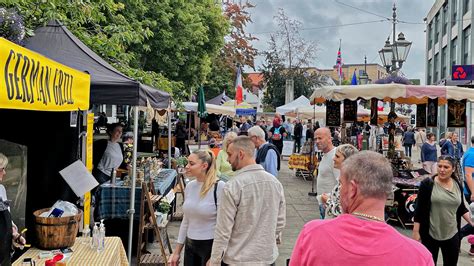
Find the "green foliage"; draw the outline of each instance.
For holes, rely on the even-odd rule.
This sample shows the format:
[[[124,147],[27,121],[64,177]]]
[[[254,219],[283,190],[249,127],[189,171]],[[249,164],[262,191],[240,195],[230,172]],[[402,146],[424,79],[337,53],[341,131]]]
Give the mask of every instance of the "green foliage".
[[[75,0],[5,0],[4,6],[8,8],[15,8],[25,21],[26,34],[31,35],[34,29],[45,24],[54,18],[60,21],[91,49],[123,73],[146,84],[172,93],[175,100],[182,100],[187,98],[188,92],[187,88],[204,83],[211,70],[211,64],[224,44],[224,37],[228,31],[229,24],[221,9],[221,4],[212,0],[186,1],[164,0],[160,1],[144,0],[105,0],[97,1]]]

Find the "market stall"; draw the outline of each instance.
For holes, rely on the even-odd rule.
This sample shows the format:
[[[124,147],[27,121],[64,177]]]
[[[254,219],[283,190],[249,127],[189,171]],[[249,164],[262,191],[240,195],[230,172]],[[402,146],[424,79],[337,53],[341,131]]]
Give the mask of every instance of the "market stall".
[[[423,179],[424,172],[419,169],[411,169],[411,164],[407,161],[395,150],[394,131],[395,131],[394,120],[396,117],[394,110],[395,103],[406,104],[417,104],[417,127],[437,127],[441,119],[446,120],[451,127],[466,127],[470,129],[466,119],[468,115],[468,102],[474,101],[474,90],[466,88],[451,86],[424,86],[395,84],[391,84],[375,84],[351,86],[333,86],[329,87],[315,88],[313,94],[310,99],[313,104],[318,103],[323,103],[330,104],[336,108],[343,101],[355,101],[361,99],[371,101],[371,121],[377,121],[377,101],[381,101],[390,102],[391,110],[388,115],[389,119],[389,135],[387,155],[392,164],[394,171],[394,183],[398,188],[398,194],[395,194],[395,199],[400,198],[401,193],[411,199],[417,196],[409,197],[416,194],[417,190],[416,186],[409,182],[408,187],[399,180],[406,179]],[[403,202],[393,201],[393,206],[387,206],[387,210],[396,210],[401,213],[407,204]],[[448,104],[448,113],[445,118],[438,115],[438,106]],[[336,120],[330,124],[341,123],[340,119],[336,117],[331,117]],[[389,213],[389,217],[394,217],[393,212]],[[402,221],[404,226],[408,221]]]
[[[223,106],[232,107],[234,107],[236,112],[236,115],[241,116],[245,116],[256,115],[257,111],[253,106],[246,102],[242,102],[238,104],[234,101],[236,100],[229,100],[223,104]]]
[[[47,25],[37,29],[34,36],[28,39],[25,45],[26,47],[56,60],[68,66],[88,72],[91,77],[91,103],[96,104],[112,104],[136,106],[147,106],[148,103],[154,109],[166,110],[170,113],[171,96],[167,93],[143,84],[126,76],[117,70],[91,50],[58,21],[52,21]],[[133,146],[133,166],[130,199],[129,215],[130,219],[129,228],[128,257],[131,261],[133,223],[135,194],[136,162],[137,145]],[[138,123],[134,123],[134,139],[137,140],[138,132]],[[134,117],[133,121],[138,121],[138,111],[135,107]],[[169,143],[168,157],[171,157],[171,143]],[[168,125],[171,125],[171,117],[168,115]],[[171,136],[171,126],[168,126],[169,134]]]
[[[284,105],[280,106],[276,108],[276,113],[278,113],[282,115],[284,115],[288,113],[295,113],[298,108],[311,107],[312,107],[310,103],[309,99],[302,95],[293,101]]]
[[[58,199],[70,200],[76,197],[70,188],[59,174],[60,170],[82,157],[80,149],[80,135],[83,123],[83,111],[88,109],[90,96],[90,76],[86,73],[59,63],[39,54],[0,38],[0,105],[0,115],[3,127],[0,133],[0,139],[25,147],[25,154],[27,165],[27,170],[19,187],[7,185],[7,191],[16,192],[15,196],[10,198],[15,200],[15,205],[26,198],[26,207],[23,214],[13,217],[21,227],[29,228],[27,239],[33,243],[40,239],[35,231],[35,225],[33,211],[51,206]],[[6,146],[1,146],[0,151],[8,156],[11,151]],[[12,211],[19,206],[12,205]]]

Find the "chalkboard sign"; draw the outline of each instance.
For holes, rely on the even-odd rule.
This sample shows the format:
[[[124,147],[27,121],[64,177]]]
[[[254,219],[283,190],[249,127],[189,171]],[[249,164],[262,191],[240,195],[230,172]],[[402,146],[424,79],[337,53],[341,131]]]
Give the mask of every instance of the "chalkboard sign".
[[[377,125],[378,123],[378,99],[374,98],[371,99],[370,107],[371,111],[370,118],[370,124],[373,125]]]
[[[416,127],[426,127],[426,114],[427,104],[419,104],[417,105],[416,118]]]
[[[466,127],[466,100],[456,101],[458,100],[448,100],[448,112],[447,110],[448,116],[447,127]]]
[[[326,100],[326,126],[332,127],[330,126],[336,127],[340,126],[341,122],[341,115],[340,102],[337,102],[328,100],[327,102]]]
[[[428,99],[427,112],[427,127],[437,127],[438,109],[438,99],[436,98],[434,99]]]
[[[357,101],[345,100],[344,101],[343,120],[345,122],[353,122],[357,121],[357,105],[358,107]]]

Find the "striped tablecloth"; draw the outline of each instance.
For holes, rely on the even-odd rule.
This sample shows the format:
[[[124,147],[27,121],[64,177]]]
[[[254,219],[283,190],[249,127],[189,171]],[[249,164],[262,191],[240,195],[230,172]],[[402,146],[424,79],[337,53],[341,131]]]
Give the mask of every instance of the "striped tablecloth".
[[[66,265],[102,265],[107,266],[124,265],[122,266],[128,265],[128,262],[125,250],[121,240],[119,237],[106,237],[105,242],[105,249],[100,252],[90,248],[90,244],[86,244],[83,238],[77,237],[74,246],[71,248],[73,251],[72,255],[66,259]],[[36,265],[45,265],[45,261],[52,258],[39,259],[40,250],[36,248],[31,248],[12,264],[15,265],[22,265],[23,259],[26,258],[31,258],[35,261]]]

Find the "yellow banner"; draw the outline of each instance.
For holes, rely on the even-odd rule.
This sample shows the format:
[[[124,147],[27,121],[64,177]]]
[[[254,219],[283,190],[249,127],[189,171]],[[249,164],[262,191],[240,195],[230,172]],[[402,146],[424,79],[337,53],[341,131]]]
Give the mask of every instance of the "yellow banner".
[[[69,111],[86,110],[89,108],[90,86],[90,76],[87,74],[56,62],[30,50],[24,48],[2,38],[0,38],[0,108],[48,111]]]
[[[94,119],[94,115],[93,113],[89,113],[87,114],[86,149],[86,168],[91,172],[92,172],[93,164],[93,133]],[[84,228],[88,227],[90,222],[90,212],[91,198],[91,194],[92,193],[88,192],[84,195]]]

